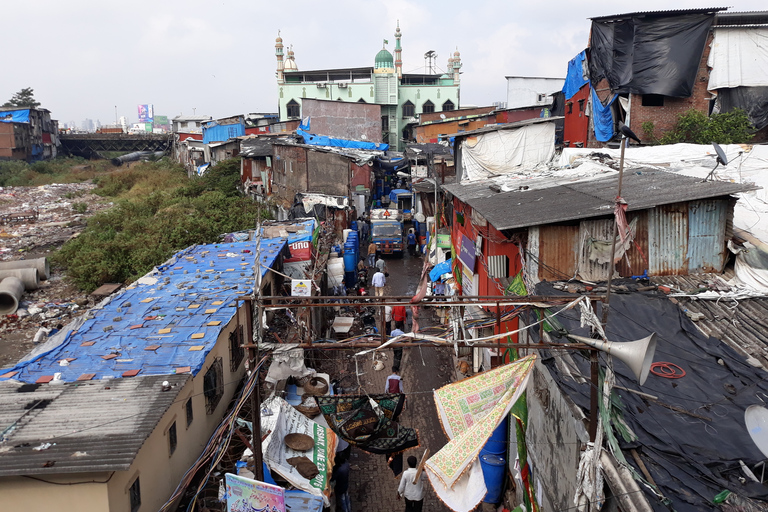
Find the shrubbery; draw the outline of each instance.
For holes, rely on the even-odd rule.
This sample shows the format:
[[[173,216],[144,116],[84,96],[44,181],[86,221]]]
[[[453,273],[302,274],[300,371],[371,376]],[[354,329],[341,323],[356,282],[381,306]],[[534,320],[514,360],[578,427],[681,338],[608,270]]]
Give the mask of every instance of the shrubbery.
[[[0,186],[37,186],[55,183],[73,183],[86,181],[95,177],[112,166],[108,161],[90,161],[80,158],[58,158],[53,160],[42,161],[29,164],[19,161],[0,161]]]
[[[646,136],[656,143],[665,144],[685,143],[708,144],[715,142],[719,144],[740,144],[749,142],[753,137],[755,131],[745,111],[737,109],[730,112],[714,114],[708,117],[704,112],[692,109],[680,115],[674,129],[657,139],[652,122],[643,123],[642,127]]]
[[[82,289],[90,292],[105,282],[128,282],[140,277],[178,251],[194,244],[212,243],[218,241],[220,234],[254,227],[258,205],[251,200],[240,196],[236,187],[239,182],[239,158],[217,164],[203,178],[188,179],[182,167],[167,161],[144,163],[99,177],[96,193],[117,199],[114,207],[89,219],[86,230],[76,238],[66,243],[54,257],[54,261],[65,266],[71,279]]]

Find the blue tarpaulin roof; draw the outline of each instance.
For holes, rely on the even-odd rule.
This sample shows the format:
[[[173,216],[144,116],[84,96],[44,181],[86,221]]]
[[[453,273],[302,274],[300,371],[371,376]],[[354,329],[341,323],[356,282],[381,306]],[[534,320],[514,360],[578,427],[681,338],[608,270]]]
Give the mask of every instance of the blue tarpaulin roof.
[[[236,313],[236,297],[253,294],[256,242],[236,243],[193,246],[176,254],[171,260],[136,282],[100,309],[92,309],[84,323],[75,331],[70,332],[61,344],[31,360],[19,364],[2,374],[19,373],[8,377],[33,384],[41,377],[61,373],[62,381],[71,382],[86,374],[95,374],[92,378],[119,377],[129,370],[140,370],[141,375],[169,374],[200,371],[207,355],[214,346],[221,332]],[[287,240],[283,238],[261,240],[262,277],[283,252]],[[69,365],[61,366],[59,362],[69,358]]]
[[[21,110],[0,111],[0,122],[11,123],[28,123],[29,119],[30,109],[19,109]]]
[[[447,273],[451,273],[452,263],[452,258],[439,263],[433,267],[429,274],[430,280],[433,282],[438,281],[442,275]]]
[[[562,90],[566,100],[571,99],[588,81],[584,76],[584,64],[586,57],[586,52],[584,50],[569,61],[567,69],[567,75]]]
[[[389,145],[384,143],[379,143],[359,141],[335,138],[324,136],[311,134],[299,129],[297,129],[296,133],[304,138],[304,144],[311,145],[326,146],[369,150],[376,150],[385,151],[389,149]]]

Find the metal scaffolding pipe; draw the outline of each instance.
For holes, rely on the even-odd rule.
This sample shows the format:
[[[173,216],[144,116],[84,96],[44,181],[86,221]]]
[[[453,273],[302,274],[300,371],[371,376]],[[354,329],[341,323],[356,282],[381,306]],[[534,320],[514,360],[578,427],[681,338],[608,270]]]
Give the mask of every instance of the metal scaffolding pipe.
[[[18,278],[22,283],[25,290],[29,291],[32,290],[36,290],[39,286],[39,279],[38,270],[35,268],[20,268],[16,269],[0,270],[0,280],[10,277]]]
[[[11,276],[5,278],[0,281],[0,315],[7,315],[15,313],[18,308],[20,299],[24,291],[24,286],[22,282],[19,278]]]
[[[27,260],[19,260],[0,262],[0,271],[14,269],[33,268],[37,269],[39,280],[43,281],[50,278],[50,268],[49,263],[46,257]]]

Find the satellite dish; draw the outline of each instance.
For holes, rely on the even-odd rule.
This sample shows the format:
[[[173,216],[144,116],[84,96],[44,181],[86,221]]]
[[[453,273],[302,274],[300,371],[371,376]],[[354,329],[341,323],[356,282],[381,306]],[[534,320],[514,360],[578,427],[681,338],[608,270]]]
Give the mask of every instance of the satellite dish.
[[[745,421],[747,429],[753,441],[761,451],[765,457],[768,457],[768,409],[759,405],[752,405],[747,408],[745,412]]]
[[[725,153],[721,147],[721,146],[714,142],[713,141],[713,146],[717,155],[717,162],[721,165],[726,166],[728,165],[728,161],[726,156]]]
[[[712,178],[715,171],[719,165],[727,166],[728,162],[727,158],[724,151],[717,143],[713,142],[712,144],[715,150],[716,154],[716,164],[714,168],[708,174],[703,181],[705,182]]]
[[[445,119],[446,118],[445,114],[441,113],[440,116],[441,119]]]

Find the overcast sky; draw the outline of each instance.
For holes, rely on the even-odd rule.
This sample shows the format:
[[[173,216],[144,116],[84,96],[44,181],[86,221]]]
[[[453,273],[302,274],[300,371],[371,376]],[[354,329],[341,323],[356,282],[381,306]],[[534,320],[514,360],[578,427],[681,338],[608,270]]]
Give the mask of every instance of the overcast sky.
[[[590,22],[587,18],[633,11],[708,7],[690,0],[673,3],[657,0],[643,2],[500,0],[391,0],[386,2],[339,0],[330,2],[239,0],[132,0],[128,2],[85,0],[39,0],[35,2],[6,2],[2,9],[3,72],[0,81],[0,105],[23,87],[33,87],[37,99],[62,123],[90,118],[105,124],[115,123],[115,113],[137,123],[137,104],[153,103],[156,115],[205,114],[217,117],[253,112],[275,112],[277,101],[275,41],[279,29],[286,46],[293,45],[299,70],[370,66],[385,39],[389,40],[388,50],[393,51],[396,21],[401,20],[404,72],[423,72],[425,51],[436,50],[438,67],[445,71],[449,55],[458,47],[462,57],[461,104],[485,105],[506,100],[505,75],[564,77],[567,61],[586,46]],[[765,0],[734,0],[730,12],[766,9]]]

